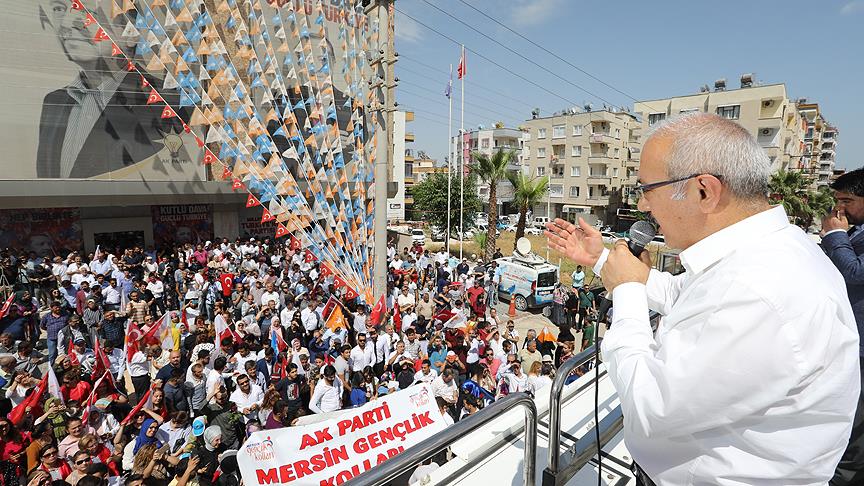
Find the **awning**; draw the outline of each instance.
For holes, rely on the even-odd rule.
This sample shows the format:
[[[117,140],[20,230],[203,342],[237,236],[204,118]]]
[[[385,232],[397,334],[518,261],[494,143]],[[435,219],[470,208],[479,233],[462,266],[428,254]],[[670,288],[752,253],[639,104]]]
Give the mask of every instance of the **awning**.
[[[590,212],[591,208],[590,206],[576,205],[563,205],[562,210],[562,211],[567,212],[582,212],[586,211]]]

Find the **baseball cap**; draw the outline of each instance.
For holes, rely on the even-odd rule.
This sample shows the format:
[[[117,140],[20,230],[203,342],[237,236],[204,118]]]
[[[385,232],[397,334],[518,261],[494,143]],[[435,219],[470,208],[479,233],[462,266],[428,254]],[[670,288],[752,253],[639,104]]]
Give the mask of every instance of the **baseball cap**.
[[[542,356],[542,362],[547,363],[552,363],[553,361],[552,357],[551,356],[547,354]]]
[[[194,436],[202,436],[206,427],[206,419],[203,417],[198,417],[193,420],[192,425],[192,431]]]
[[[455,352],[451,351],[448,351],[447,354],[447,356],[456,356]]]

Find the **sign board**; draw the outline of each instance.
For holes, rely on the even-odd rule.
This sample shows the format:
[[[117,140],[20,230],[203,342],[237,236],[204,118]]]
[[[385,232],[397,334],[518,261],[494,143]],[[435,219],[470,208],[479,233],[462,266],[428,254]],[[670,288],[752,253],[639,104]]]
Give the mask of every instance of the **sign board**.
[[[313,424],[254,432],[237,453],[238,464],[245,486],[255,486],[277,484],[304,485],[335,485],[342,484],[444,429],[445,423],[435,401],[431,388],[428,384],[419,384],[383,397],[358,408],[346,410],[341,414],[324,421]]]

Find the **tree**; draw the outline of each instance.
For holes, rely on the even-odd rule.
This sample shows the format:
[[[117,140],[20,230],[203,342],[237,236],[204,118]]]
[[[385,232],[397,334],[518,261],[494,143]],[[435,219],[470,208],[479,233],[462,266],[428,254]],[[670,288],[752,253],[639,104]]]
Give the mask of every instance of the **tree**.
[[[489,187],[489,208],[487,222],[487,237],[483,260],[488,261],[494,253],[496,246],[497,204],[497,186],[499,181],[506,178],[510,161],[515,155],[515,151],[507,151],[498,149],[491,157],[476,151],[473,155],[475,162],[471,167],[471,172],[475,175]]]
[[[779,171],[773,175],[769,184],[770,197],[772,204],[782,203],[787,214],[795,224],[805,229],[810,228],[815,220],[825,215],[834,204],[833,196],[827,187],[816,190],[810,189],[811,181],[800,172],[794,171]]]
[[[542,201],[548,192],[549,186],[549,179],[545,176],[540,178],[530,177],[521,172],[510,172],[507,177],[514,188],[514,202],[519,208],[519,218],[516,229],[516,233],[514,241],[514,250],[515,248],[515,241],[524,236],[525,231],[527,211]]]
[[[415,214],[420,214],[418,219],[445,231],[447,227],[448,185],[447,174],[435,173],[426,178],[423,182],[414,185],[412,191]],[[465,177],[464,191],[465,195],[463,215],[465,230],[475,227],[476,215],[481,210],[481,202],[477,194],[476,183],[476,177]],[[460,194],[458,177],[454,174],[451,187],[450,221],[451,220],[450,230],[452,235],[459,229]]]

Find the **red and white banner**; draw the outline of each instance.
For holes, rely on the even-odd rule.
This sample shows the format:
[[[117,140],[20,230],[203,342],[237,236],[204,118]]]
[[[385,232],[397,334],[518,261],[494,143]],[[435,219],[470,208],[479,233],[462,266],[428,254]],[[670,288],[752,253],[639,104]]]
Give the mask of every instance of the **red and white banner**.
[[[337,485],[355,477],[439,432],[445,429],[444,420],[436,404],[431,387],[427,384],[419,384],[383,397],[358,408],[345,410],[341,414],[324,421],[306,425],[254,432],[238,452],[237,458],[244,485],[249,486],[279,484],[304,485]]]

